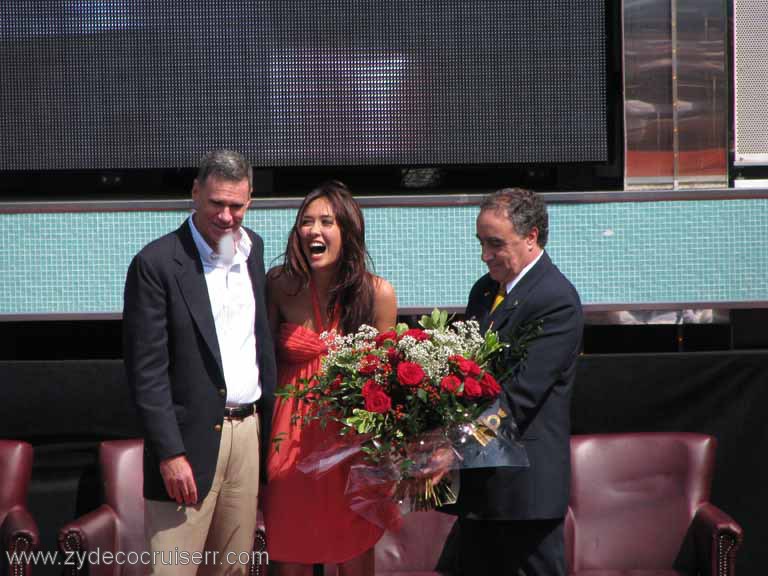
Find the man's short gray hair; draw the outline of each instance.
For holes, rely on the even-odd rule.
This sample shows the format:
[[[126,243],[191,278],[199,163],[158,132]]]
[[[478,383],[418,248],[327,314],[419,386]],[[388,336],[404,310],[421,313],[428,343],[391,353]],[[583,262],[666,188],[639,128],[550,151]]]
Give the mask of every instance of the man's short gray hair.
[[[516,233],[521,236],[528,235],[535,226],[538,230],[538,238],[537,243],[541,248],[545,247],[548,237],[548,215],[545,203],[538,194],[530,190],[519,188],[504,188],[484,198],[480,207],[481,211],[491,210],[503,215],[510,220]]]
[[[211,176],[234,182],[239,182],[244,179],[248,179],[249,189],[251,193],[253,189],[253,173],[252,166],[244,156],[236,151],[224,149],[210,151],[201,159],[197,175],[197,181],[201,184]]]

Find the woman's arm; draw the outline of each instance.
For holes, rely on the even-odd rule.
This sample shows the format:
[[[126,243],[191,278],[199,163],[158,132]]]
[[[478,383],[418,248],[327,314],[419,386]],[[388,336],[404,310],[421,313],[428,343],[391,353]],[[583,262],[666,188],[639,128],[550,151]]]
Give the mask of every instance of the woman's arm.
[[[397,319],[397,301],[395,291],[392,285],[386,280],[380,277],[374,277],[374,327],[381,332],[391,329],[395,326]]]

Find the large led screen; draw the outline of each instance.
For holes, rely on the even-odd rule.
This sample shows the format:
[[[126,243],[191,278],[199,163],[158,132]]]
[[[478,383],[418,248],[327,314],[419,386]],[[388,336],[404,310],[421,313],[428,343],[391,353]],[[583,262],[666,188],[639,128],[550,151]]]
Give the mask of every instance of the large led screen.
[[[606,161],[608,152],[605,0],[472,0],[221,0],[214,2],[167,0],[3,0],[0,5],[0,170],[122,168],[159,168],[195,165],[202,152],[222,145],[245,152],[257,166],[451,165]]]

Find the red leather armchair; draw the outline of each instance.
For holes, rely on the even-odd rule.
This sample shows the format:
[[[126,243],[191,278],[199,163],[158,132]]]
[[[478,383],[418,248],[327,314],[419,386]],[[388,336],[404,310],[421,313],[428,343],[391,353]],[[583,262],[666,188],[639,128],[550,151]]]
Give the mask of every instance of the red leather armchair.
[[[9,440],[0,440],[0,512],[0,537],[2,541],[3,557],[0,561],[6,564],[0,572],[6,572],[12,575],[29,575],[31,570],[31,563],[16,556],[16,560],[11,563],[12,555],[35,551],[39,544],[39,534],[37,525],[27,508],[27,497],[33,458],[33,447],[25,442]]]
[[[74,565],[67,566],[65,573],[71,576],[87,573],[91,576],[131,576],[148,573],[148,567],[139,562],[131,562],[136,556],[127,554],[132,553],[140,554],[146,550],[144,530],[143,471],[143,442],[139,440],[102,441],[99,448],[99,461],[104,491],[105,504],[65,525],[59,530],[59,547],[63,553],[77,553],[79,557],[99,549],[103,558],[104,552],[122,551],[126,555],[120,557],[121,565],[114,561],[98,563],[85,562],[83,569]],[[254,551],[262,552],[266,549],[263,531],[258,531],[254,540]],[[263,576],[265,566],[255,564],[250,567],[250,573],[254,576]]]
[[[734,576],[734,556],[742,540],[742,530],[734,520],[709,502],[711,481],[714,469],[716,440],[707,435],[688,433],[634,433],[575,436],[571,439],[572,471],[570,505],[566,525],[566,541],[570,574],[577,576],[673,576],[680,575]]]
[[[571,440],[572,465],[571,498],[565,526],[567,560],[570,576],[734,576],[734,557],[742,540],[742,530],[734,520],[709,502],[711,481],[714,467],[716,442],[711,436],[688,433],[635,433],[573,436]],[[376,546],[376,574],[384,576],[438,576],[435,566],[454,518],[437,512],[411,514],[405,517],[403,529],[397,533],[386,533]]]

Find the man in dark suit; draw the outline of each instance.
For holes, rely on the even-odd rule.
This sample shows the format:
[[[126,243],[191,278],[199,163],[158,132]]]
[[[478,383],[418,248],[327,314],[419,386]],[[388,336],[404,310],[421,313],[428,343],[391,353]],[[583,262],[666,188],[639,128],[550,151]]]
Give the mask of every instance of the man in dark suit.
[[[144,429],[144,470],[145,530],[153,557],[152,568],[155,574],[194,574],[200,566],[208,573],[246,574],[246,566],[241,563],[251,550],[255,531],[261,455],[267,454],[275,381],[275,361],[265,302],[265,280],[262,238],[241,225],[252,193],[252,168],[236,151],[218,150],[203,157],[192,191],[195,212],[179,229],[148,244],[134,258],[128,271],[124,299],[124,359],[128,380]]]
[[[457,503],[459,540],[458,555],[462,573],[467,575],[562,576],[566,575],[563,526],[569,498],[570,466],[570,402],[577,358],[580,352],[583,323],[581,304],[576,290],[551,261],[544,250],[548,234],[548,215],[543,201],[534,192],[518,189],[504,189],[486,198],[482,203],[476,226],[484,261],[489,272],[476,282],[470,293],[466,314],[480,322],[482,331],[495,330],[503,341],[511,341],[526,333],[535,335],[527,345],[526,358],[506,367],[513,370],[501,383],[509,410],[517,425],[530,462],[527,469],[499,468],[462,471],[459,498]]]

